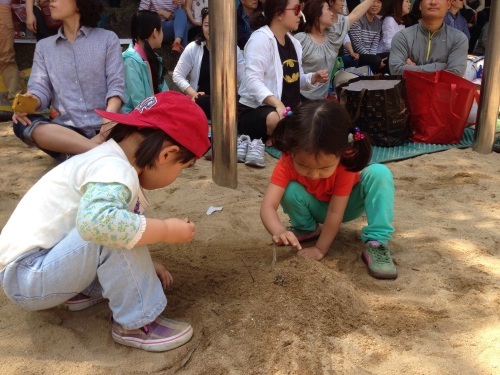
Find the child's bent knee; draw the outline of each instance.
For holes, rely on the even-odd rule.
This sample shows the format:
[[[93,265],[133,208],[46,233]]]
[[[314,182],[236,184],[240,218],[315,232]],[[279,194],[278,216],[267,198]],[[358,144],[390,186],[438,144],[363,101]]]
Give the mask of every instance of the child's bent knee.
[[[386,165],[382,164],[372,164],[368,166],[361,173],[367,177],[370,176],[376,176],[379,178],[387,179],[391,179],[392,181],[393,177],[392,173],[390,170]]]

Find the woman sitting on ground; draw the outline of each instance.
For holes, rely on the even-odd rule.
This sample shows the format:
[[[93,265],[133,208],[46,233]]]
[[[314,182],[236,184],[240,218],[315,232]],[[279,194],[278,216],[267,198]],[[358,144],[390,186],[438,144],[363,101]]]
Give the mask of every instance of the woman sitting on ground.
[[[36,110],[45,110],[50,103],[57,114],[52,119],[41,115],[31,115],[15,112],[12,118],[15,135],[29,145],[36,146],[55,158],[64,159],[70,155],[83,153],[102,143],[112,124],[95,113],[94,108],[114,112],[119,111],[125,99],[125,85],[121,46],[117,35],[113,32],[96,27],[102,9],[101,0],[66,0],[51,3],[51,16],[56,20],[60,20],[64,23],[56,35],[44,39],[37,43],[29,82],[27,95],[37,100]]]
[[[300,90],[317,88],[319,83],[328,82],[328,72],[324,70],[304,74],[302,67],[302,48],[300,44],[288,31],[297,29],[302,18],[301,6],[299,0],[266,0],[264,7],[264,16],[257,20],[262,21],[266,24],[253,32],[245,47],[245,78],[239,90],[240,98],[238,128],[239,133],[249,135],[251,139],[262,139],[265,143],[279,121],[300,104]],[[265,149],[262,145],[262,158]]]
[[[392,39],[395,34],[405,28],[405,23],[402,18],[409,14],[410,10],[411,4],[410,0],[394,0],[391,7],[386,14],[383,20],[382,27],[382,38],[381,38],[378,51],[379,53],[390,52],[391,48]]]
[[[353,50],[346,47],[346,51],[342,57],[345,67],[354,67],[369,66],[373,72],[382,74],[389,73],[388,66],[387,67],[389,53],[380,53],[378,52],[382,34],[382,21],[377,17],[382,7],[382,0],[374,0],[371,7],[369,7],[365,15],[360,18],[352,27],[344,41],[344,45],[350,42]]]
[[[197,37],[196,41],[190,43],[181,56],[173,72],[173,81],[183,93],[187,95],[201,107],[205,113],[208,119],[211,119],[211,107],[210,96],[211,92],[210,67],[209,19],[209,9],[205,7],[202,11],[202,33]],[[240,83],[244,74],[245,61],[242,53],[237,46],[237,73],[238,83]]]
[[[309,0],[304,7],[303,12],[307,21],[305,25],[305,32],[296,34],[295,37],[301,44],[303,51],[303,55],[302,60],[303,68],[306,73],[317,71],[319,69],[325,69],[330,73],[332,70],[344,38],[351,26],[361,17],[365,14],[367,10],[372,4],[374,0],[366,0],[359,5],[347,16],[343,16],[343,0],[331,0],[330,4],[324,0]],[[318,85],[314,88],[310,89],[302,89],[301,94],[307,99],[312,100],[326,98],[328,91],[328,83],[331,78],[329,75],[328,82]]]

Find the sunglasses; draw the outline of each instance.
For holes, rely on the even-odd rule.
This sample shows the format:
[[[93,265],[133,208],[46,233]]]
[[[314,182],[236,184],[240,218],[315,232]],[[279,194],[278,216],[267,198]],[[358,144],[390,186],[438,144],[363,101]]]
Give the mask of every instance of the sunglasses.
[[[292,10],[294,11],[294,15],[297,16],[301,13],[301,8],[302,8],[300,4],[298,4],[293,8],[285,8],[285,10]]]

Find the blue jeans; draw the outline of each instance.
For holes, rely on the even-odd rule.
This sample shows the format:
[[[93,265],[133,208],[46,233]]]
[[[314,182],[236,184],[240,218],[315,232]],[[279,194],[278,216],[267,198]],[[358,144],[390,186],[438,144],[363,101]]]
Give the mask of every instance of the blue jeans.
[[[172,41],[176,38],[181,38],[182,40],[181,44],[184,48],[188,43],[188,21],[187,16],[184,10],[180,7],[174,12],[174,19],[170,20],[166,20],[162,22],[162,26],[164,37],[162,42]]]
[[[150,254],[146,246],[127,250],[110,248],[84,241],[75,228],[64,239],[51,249],[36,248],[10,263],[0,274],[0,282],[8,298],[21,307],[28,310],[39,310],[48,309],[61,304],[80,293],[93,297],[100,296],[107,298],[115,320],[126,329],[136,329],[153,321],[165,309],[167,301],[159,279],[156,274]]]
[[[381,164],[372,164],[364,169],[360,175],[360,182],[355,185],[350,195],[346,209],[344,213],[343,222],[351,221],[359,217],[366,212],[368,225],[363,227],[361,237],[363,242],[374,240],[386,245],[394,231],[392,224],[394,209],[394,186],[392,174],[386,166]],[[329,202],[320,201],[306,191],[303,185],[294,181],[287,186],[281,202],[284,212],[289,215],[291,224],[295,229],[313,231],[318,223],[324,223],[328,208]]]
[[[356,60],[349,55],[345,55],[341,57],[344,63],[344,68],[353,67],[359,67],[368,65],[373,73],[385,73],[390,74],[388,67],[388,62],[389,52],[374,54],[360,54],[359,60]],[[381,62],[383,58],[387,58],[386,62],[386,66],[384,68],[380,69]]]
[[[38,147],[38,146],[33,139],[32,136],[34,130],[37,126],[45,124],[54,124],[53,120],[43,115],[32,114],[34,115],[28,115],[28,119],[31,121],[31,125],[24,125],[20,123],[13,122],[13,130],[15,135],[27,145],[37,147],[53,158],[58,159],[62,158],[61,161],[66,160],[66,155],[59,152],[52,151]],[[73,126],[56,124],[60,126],[71,130],[87,138],[90,138],[96,135],[99,131],[94,130],[89,127],[85,128],[78,128]]]

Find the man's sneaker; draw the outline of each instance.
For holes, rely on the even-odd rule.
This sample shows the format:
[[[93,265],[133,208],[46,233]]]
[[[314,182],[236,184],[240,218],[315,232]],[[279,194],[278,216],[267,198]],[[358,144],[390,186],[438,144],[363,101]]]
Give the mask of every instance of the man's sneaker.
[[[127,330],[113,320],[112,323],[112,336],[114,341],[124,345],[142,349],[147,351],[160,352],[170,350],[178,347],[188,342],[191,338],[193,334],[192,326],[188,323],[179,322],[159,316],[154,321],[140,328],[131,330]]]
[[[240,136],[237,140],[237,158],[238,162],[244,163],[245,161],[249,145],[251,141],[250,137],[247,135],[240,135]]]
[[[365,262],[368,268],[368,273],[372,276],[376,278],[385,279],[397,279],[397,271],[395,266],[391,258],[389,249],[383,245],[378,246],[374,246],[370,244],[366,244],[364,249],[361,255],[362,260]]]
[[[318,237],[319,237],[320,233],[321,233],[321,229],[319,225],[317,225],[316,229],[312,231],[310,231],[300,230],[293,227],[288,227],[287,230],[292,231],[295,235],[298,241],[301,242],[314,239]]]
[[[264,144],[261,139],[255,139],[250,142],[248,146],[248,150],[245,159],[245,164],[250,166],[261,167],[261,168],[265,167],[265,148]]]
[[[104,297],[90,297],[80,293],[79,294],[67,301],[63,304],[65,308],[71,311],[79,311],[104,301]]]

